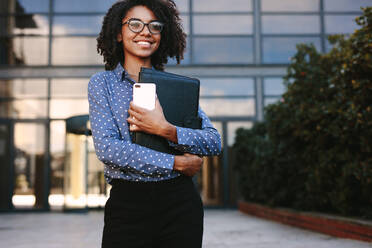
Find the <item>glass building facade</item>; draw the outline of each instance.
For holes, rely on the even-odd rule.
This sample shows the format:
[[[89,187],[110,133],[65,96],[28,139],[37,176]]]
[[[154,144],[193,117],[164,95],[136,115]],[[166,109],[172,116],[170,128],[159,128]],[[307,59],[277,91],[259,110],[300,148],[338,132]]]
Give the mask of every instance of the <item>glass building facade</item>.
[[[96,72],[103,70],[103,61],[96,51],[96,40],[105,13],[116,0],[2,0],[0,4],[0,204],[0,210],[23,209],[57,209],[70,204],[70,198],[75,200],[79,206],[102,207],[109,188],[103,181],[103,166],[95,157],[91,136],[87,133],[69,131],[68,121],[75,117],[88,115],[87,86],[89,77]],[[282,78],[298,43],[313,43],[321,52],[327,52],[331,47],[327,40],[328,35],[337,33],[350,34],[358,27],[353,20],[362,13],[360,7],[372,4],[370,0],[176,0],[188,38],[187,50],[183,61],[178,65],[172,60],[167,64],[166,71],[196,77],[201,80],[200,104],[223,136],[223,153],[218,157],[206,158],[202,171],[195,179],[206,205],[215,206],[230,206],[236,204],[237,194],[235,178],[232,168],[234,157],[232,146],[236,128],[249,127],[257,120],[262,120],[265,105],[278,101],[285,89],[282,83]]]

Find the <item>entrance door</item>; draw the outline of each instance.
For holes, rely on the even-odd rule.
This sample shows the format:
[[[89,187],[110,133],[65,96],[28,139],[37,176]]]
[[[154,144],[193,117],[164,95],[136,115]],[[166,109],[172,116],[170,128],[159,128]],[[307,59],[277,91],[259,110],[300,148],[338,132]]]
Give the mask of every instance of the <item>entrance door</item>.
[[[13,141],[12,134],[13,134],[11,122],[7,120],[0,120],[0,210],[11,210],[13,208],[11,198],[12,200],[13,179],[12,181],[13,175],[12,164],[13,160],[12,149],[11,150],[12,144],[12,139]]]
[[[14,186],[12,200],[13,205],[17,209],[44,209],[48,208],[47,197],[47,181],[48,175],[46,154],[46,127],[45,123],[25,122],[16,122],[14,125],[14,164]]]

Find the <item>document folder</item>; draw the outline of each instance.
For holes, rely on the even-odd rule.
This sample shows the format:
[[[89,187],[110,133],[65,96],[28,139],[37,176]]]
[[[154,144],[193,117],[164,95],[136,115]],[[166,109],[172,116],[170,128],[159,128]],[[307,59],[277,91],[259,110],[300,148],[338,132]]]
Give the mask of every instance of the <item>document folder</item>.
[[[142,67],[139,76],[139,83],[156,83],[156,88],[157,96],[162,107],[164,115],[168,122],[176,126],[197,129],[201,129],[201,120],[198,116],[199,97],[200,81],[197,79],[157,70]],[[134,143],[162,152],[176,155],[182,153],[171,147],[166,139],[155,135],[142,132],[134,132],[132,136]]]

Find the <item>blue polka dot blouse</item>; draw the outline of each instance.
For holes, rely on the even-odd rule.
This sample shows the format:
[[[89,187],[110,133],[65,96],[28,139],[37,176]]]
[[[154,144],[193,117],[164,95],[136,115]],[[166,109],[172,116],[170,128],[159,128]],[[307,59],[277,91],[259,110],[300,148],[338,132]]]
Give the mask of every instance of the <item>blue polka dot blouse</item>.
[[[106,71],[97,73],[91,77],[88,86],[89,116],[94,144],[95,149],[98,159],[104,163],[104,172],[107,182],[110,183],[112,179],[121,179],[133,181],[159,181],[174,178],[181,174],[173,170],[174,159],[174,155],[163,153],[132,143],[128,123],[127,123],[129,104],[132,99],[132,94],[133,90],[132,85],[134,82],[129,75],[119,63],[115,69],[111,71]],[[178,144],[169,142],[172,146],[181,151],[205,156],[218,155],[221,150],[221,139],[219,133],[212,125],[209,119],[203,111],[199,107],[199,115],[202,119],[202,129],[198,130],[180,127],[177,127]]]

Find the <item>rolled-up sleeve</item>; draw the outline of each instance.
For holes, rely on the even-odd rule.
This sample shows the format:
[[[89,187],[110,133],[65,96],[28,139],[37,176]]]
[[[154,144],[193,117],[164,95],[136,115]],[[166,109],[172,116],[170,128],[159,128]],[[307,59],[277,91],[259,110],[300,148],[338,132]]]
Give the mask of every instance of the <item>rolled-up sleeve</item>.
[[[98,159],[107,165],[123,169],[134,170],[145,176],[147,175],[168,174],[173,170],[174,160],[174,156],[169,154],[161,153],[133,143],[129,137],[123,137],[120,133],[119,128],[111,109],[109,102],[109,95],[104,76],[96,73],[90,80],[88,86],[89,116],[91,126],[94,145]],[[124,127],[129,128],[126,122]]]
[[[180,127],[176,127],[177,133],[178,142],[177,144],[170,142],[171,146],[175,147],[178,150],[189,153],[205,156],[211,156],[220,154],[221,150],[221,138],[218,132],[213,126],[210,120],[204,112],[199,108],[198,112],[199,116],[202,120],[202,129],[195,129]]]

